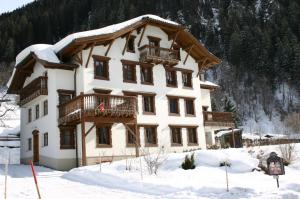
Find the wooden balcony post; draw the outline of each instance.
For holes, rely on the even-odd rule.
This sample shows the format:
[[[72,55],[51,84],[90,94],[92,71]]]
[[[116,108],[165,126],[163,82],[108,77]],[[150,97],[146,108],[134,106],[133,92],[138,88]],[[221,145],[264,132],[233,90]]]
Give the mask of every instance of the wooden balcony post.
[[[140,139],[140,135],[137,124],[137,120],[135,120],[134,129],[135,127],[135,140],[136,138],[135,145],[136,157],[139,157],[139,149]]]
[[[82,166],[86,166],[86,151],[85,134],[85,122],[84,105],[84,95],[82,91],[80,94],[80,100],[81,104],[80,102],[81,110],[81,130],[82,146]]]

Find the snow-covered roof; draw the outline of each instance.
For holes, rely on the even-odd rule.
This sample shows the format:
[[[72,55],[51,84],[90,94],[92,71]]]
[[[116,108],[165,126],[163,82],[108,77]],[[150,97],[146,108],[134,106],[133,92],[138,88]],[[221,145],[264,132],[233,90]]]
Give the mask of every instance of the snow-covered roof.
[[[216,87],[220,87],[220,86],[216,84],[209,81],[201,81],[200,79],[200,85],[203,86]]]
[[[219,131],[216,135],[215,133],[215,137],[220,137],[224,135],[232,133],[232,130],[221,130],[223,131]],[[240,129],[233,129],[233,132],[239,132],[242,130]]]
[[[113,33],[118,31],[139,21],[143,19],[143,18],[147,18],[174,25],[179,25],[178,23],[168,20],[162,18],[155,15],[151,15],[150,14],[146,15],[143,15],[132,19],[121,23],[115,24],[98,29],[93,30],[74,33],[67,36],[53,45],[45,44],[36,44],[28,47],[23,50],[17,55],[16,60],[16,65],[26,58],[29,54],[33,52],[39,58],[46,61],[54,63],[58,63],[60,62],[56,54],[57,53],[69,44],[76,39],[94,36],[98,36]]]

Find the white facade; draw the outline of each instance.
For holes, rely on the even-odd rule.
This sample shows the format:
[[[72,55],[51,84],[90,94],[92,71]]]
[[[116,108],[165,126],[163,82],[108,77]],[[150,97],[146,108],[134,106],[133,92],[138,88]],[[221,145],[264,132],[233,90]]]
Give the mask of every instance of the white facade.
[[[127,83],[123,82],[122,60],[129,60],[138,62],[140,56],[137,44],[142,34],[134,30],[131,34],[136,36],[135,43],[135,53],[127,52],[123,56],[122,53],[126,41],[126,37],[119,37],[115,39],[106,57],[110,57],[109,64],[109,80],[104,80],[94,79],[94,61],[90,57],[87,67],[85,67],[91,48],[82,50],[82,65],[74,70],[50,69],[37,62],[34,67],[32,75],[26,79],[24,87],[34,79],[47,73],[48,79],[48,95],[39,96],[22,107],[21,112],[21,161],[26,162],[33,157],[33,149],[29,150],[28,139],[33,137],[32,132],[39,131],[39,163],[43,165],[62,170],[68,169],[76,166],[76,157],[78,157],[79,165],[81,160],[81,127],[79,123],[76,129],[77,137],[76,141],[77,149],[60,149],[60,130],[58,126],[58,112],[59,96],[57,90],[61,89],[72,90],[78,95],[82,92],[85,94],[94,92],[93,89],[107,89],[112,90],[111,94],[116,95],[123,95],[122,91],[145,92],[155,93],[155,115],[143,115],[142,95],[138,95],[138,105],[137,124],[146,124],[157,125],[157,147],[145,147],[144,136],[144,127],[139,127],[140,132],[141,148],[147,150],[153,153],[157,152],[162,148],[167,152],[180,152],[193,149],[206,149],[205,130],[203,122],[202,106],[208,106],[208,110],[211,111],[210,96],[210,91],[207,89],[200,89],[200,81],[198,76],[198,65],[192,56],[188,56],[186,63],[184,65],[183,61],[187,55],[187,52],[180,48],[181,61],[176,66],[176,68],[192,70],[192,82],[193,88],[184,88],[182,82],[182,71],[177,70],[177,88],[167,87],[166,82],[166,72],[164,66],[160,64],[154,65],[153,70],[153,85],[149,85],[141,84],[140,69],[139,65],[136,66],[136,77],[137,83]],[[99,156],[120,158],[130,155],[135,155],[135,147],[126,147],[126,130],[123,124],[119,123],[115,123],[112,127],[112,147],[108,148],[96,148],[96,131],[95,127],[86,137],[86,154],[88,163],[93,163],[97,161]],[[144,33],[140,47],[149,43],[148,36],[160,37],[160,47],[166,48],[170,48],[172,41],[168,39],[168,35],[159,27],[148,25]],[[183,126],[182,131],[182,146],[171,146],[171,138],[169,125]],[[168,104],[168,100],[167,96],[175,96],[179,97],[180,116],[169,116]],[[189,146],[186,129],[186,127],[197,127],[197,132],[198,144],[193,146]],[[195,117],[186,116],[185,112],[184,97],[194,98]],[[98,45],[93,48],[92,55],[97,55],[104,56],[108,46]],[[48,99],[48,114],[43,116],[43,102]],[[40,111],[39,118],[35,120],[35,106],[39,103]],[[43,134],[48,132],[48,146],[44,146],[43,141]],[[28,123],[28,109],[32,108],[32,117],[33,121]],[[94,123],[85,123],[85,130],[89,129]]]

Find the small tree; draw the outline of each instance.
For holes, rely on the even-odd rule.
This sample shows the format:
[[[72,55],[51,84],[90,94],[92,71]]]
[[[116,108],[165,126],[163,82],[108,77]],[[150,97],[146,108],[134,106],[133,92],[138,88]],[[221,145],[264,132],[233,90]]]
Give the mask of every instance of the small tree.
[[[160,148],[159,152],[155,155],[150,153],[149,150],[144,150],[143,153],[144,160],[146,164],[148,171],[150,175],[155,174],[157,174],[157,172],[159,168],[163,163],[166,159],[163,152],[163,148]]]
[[[293,143],[289,143],[287,144],[283,144],[279,145],[279,149],[281,154],[282,159],[283,157],[283,162],[285,166],[287,166],[293,162],[296,158],[295,144]]]
[[[185,156],[185,160],[184,161],[181,165],[181,166],[184,170],[195,169],[195,166],[194,153],[190,156],[188,155]]]
[[[236,127],[240,125],[240,120],[238,116],[236,107],[232,100],[229,97],[225,96],[224,103],[224,108],[223,108],[225,112],[231,112],[232,114],[233,119]]]

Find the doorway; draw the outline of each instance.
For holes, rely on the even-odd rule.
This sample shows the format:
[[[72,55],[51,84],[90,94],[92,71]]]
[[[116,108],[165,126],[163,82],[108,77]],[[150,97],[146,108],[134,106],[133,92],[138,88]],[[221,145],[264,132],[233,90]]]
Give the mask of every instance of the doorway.
[[[38,164],[39,160],[39,131],[35,130],[32,134],[33,134],[33,163]]]

